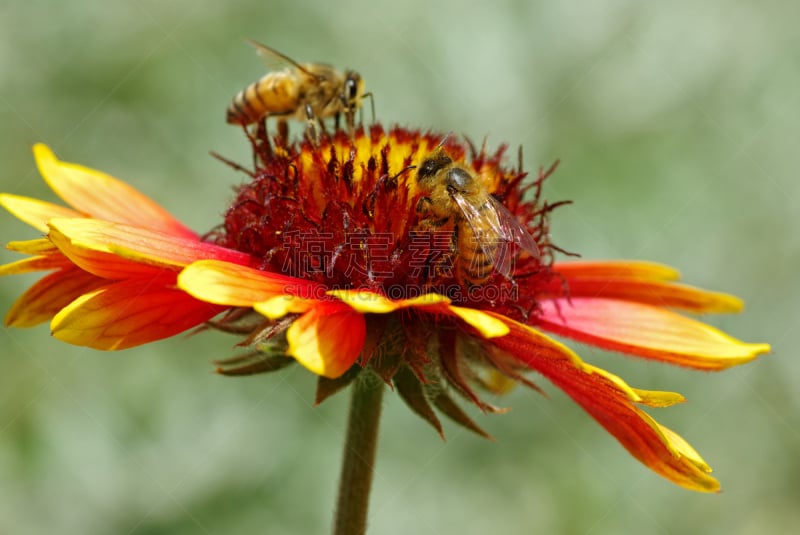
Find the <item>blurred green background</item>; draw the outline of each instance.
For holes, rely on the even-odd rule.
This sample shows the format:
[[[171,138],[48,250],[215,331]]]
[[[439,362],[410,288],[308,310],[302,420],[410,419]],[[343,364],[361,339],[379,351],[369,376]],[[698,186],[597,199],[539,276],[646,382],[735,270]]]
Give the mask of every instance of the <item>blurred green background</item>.
[[[690,402],[653,413],[660,421],[684,435],[715,469],[725,491],[711,496],[684,491],[646,470],[565,396],[546,384],[550,400],[520,388],[500,402],[514,409],[504,416],[475,416],[499,440],[488,443],[449,424],[445,443],[392,394],[387,396],[371,512],[371,534],[685,533],[723,534],[790,533],[800,527],[800,323],[798,319],[800,251],[800,149],[800,3],[784,1],[641,2],[637,0],[452,2],[396,1],[230,1],[203,5],[187,0],[100,1],[13,0],[0,6],[0,190],[54,200],[35,170],[29,147],[41,140],[60,156],[125,178],[200,232],[215,226],[241,176],[208,156],[209,149],[247,163],[249,148],[240,130],[224,123],[224,111],[234,93],[264,73],[262,63],[242,39],[251,36],[297,58],[359,69],[373,92],[379,120],[402,124],[523,145],[528,168],[563,161],[547,188],[549,198],[576,201],[553,216],[555,242],[588,258],[646,258],[678,267],[690,284],[738,294],[748,302],[744,315],[706,318],[743,340],[773,343],[774,353],[748,365],[717,374],[688,371],[578,347],[583,358],[620,375],[635,387],[681,391]],[[3,331],[0,340],[0,532],[19,534],[327,533],[329,527],[345,418],[346,394],[313,409],[314,379],[299,366],[273,376],[233,379],[213,375],[209,359],[227,356],[235,339],[216,333],[165,341],[120,353],[103,353],[58,343],[42,328]],[[35,276],[0,279],[0,307],[4,312]],[[6,214],[2,217],[2,242],[35,237],[36,233]],[[3,251],[2,262],[18,258]]]

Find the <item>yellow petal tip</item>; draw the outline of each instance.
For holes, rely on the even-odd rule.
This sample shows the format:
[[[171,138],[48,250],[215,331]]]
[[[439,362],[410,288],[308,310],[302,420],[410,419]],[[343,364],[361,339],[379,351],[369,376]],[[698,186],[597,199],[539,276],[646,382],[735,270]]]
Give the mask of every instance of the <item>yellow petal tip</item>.
[[[34,144],[32,148],[34,156],[37,160],[56,159],[54,154],[52,150],[44,143],[39,142]]]
[[[275,320],[283,317],[291,313],[301,313],[306,311],[313,306],[315,301],[296,297],[289,295],[283,295],[271,298],[265,301],[259,302],[253,305],[254,310],[269,319]]]
[[[753,357],[763,354],[767,354],[772,352],[771,345],[767,343],[756,343],[754,344],[747,344],[750,350]]]
[[[485,338],[493,338],[505,336],[510,332],[509,326],[498,318],[489,315],[479,310],[465,307],[449,306],[450,310],[457,316],[475,329]]]
[[[704,312],[717,313],[738,313],[743,311],[745,305],[743,300],[733,295],[719,292],[709,292],[709,304]]]
[[[36,143],[32,148],[35,161],[40,173],[45,180],[48,181],[48,172],[51,170],[50,167],[57,164],[58,160],[53,151],[48,146],[43,143]]]

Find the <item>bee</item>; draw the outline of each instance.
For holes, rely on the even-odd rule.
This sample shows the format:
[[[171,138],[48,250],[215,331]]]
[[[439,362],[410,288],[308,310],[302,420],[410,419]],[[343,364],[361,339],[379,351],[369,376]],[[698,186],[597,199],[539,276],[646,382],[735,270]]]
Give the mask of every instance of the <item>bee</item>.
[[[422,161],[417,170],[416,180],[424,195],[417,204],[417,212],[426,216],[426,224],[432,227],[441,227],[451,222],[454,232],[450,249],[456,254],[454,264],[456,280],[464,287],[469,288],[484,284],[495,271],[511,281],[514,259],[520,254],[527,254],[535,258],[539,258],[539,251],[536,241],[516,217],[489,192],[483,178],[470,169],[453,161],[440,145]]]
[[[271,67],[271,71],[237,93],[228,107],[226,119],[228,123],[246,126],[271,116],[277,116],[285,124],[286,119],[305,120],[316,137],[314,121],[334,116],[338,130],[339,115],[344,115],[349,131],[353,131],[356,111],[362,106],[362,100],[372,94],[364,92],[364,81],[357,72],[350,70],[342,72],[327,64],[315,63],[299,63],[272,48],[252,40],[248,40]]]

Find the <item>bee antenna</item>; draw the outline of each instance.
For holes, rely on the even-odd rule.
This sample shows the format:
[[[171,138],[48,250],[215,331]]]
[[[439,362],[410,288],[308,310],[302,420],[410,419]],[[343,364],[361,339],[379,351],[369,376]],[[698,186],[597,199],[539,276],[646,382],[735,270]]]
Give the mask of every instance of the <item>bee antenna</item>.
[[[435,150],[437,150],[442,149],[447,140],[453,135],[453,134],[452,130],[446,134],[435,148]]]
[[[417,168],[417,165],[408,165],[392,177],[391,180],[395,180],[400,176],[406,172]]]

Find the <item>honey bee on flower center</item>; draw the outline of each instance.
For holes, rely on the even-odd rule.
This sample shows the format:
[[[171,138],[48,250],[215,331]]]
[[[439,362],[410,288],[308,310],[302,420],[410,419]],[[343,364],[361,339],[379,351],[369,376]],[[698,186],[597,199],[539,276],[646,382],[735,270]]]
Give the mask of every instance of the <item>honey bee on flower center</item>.
[[[455,276],[461,287],[470,288],[485,284],[495,270],[510,281],[512,277],[514,260],[519,256],[525,254],[535,258],[539,258],[539,250],[535,239],[513,214],[492,195],[485,182],[485,178],[453,160],[440,146],[424,158],[417,171],[417,182],[424,195],[418,202],[416,211],[424,217],[423,225],[430,228],[441,227],[451,223],[454,231],[451,246],[455,256]]]
[[[287,118],[306,121],[309,133],[315,140],[318,136],[316,130],[316,122],[333,116],[338,130],[340,115],[344,116],[348,131],[352,134],[355,124],[355,113],[361,108],[363,99],[372,95],[364,92],[364,82],[359,73],[351,70],[341,71],[329,65],[320,63],[299,63],[285,55],[265,45],[251,40],[250,43],[272,68],[269,72],[237,93],[228,107],[226,119],[228,123],[246,126],[270,117],[278,117],[284,131]]]

